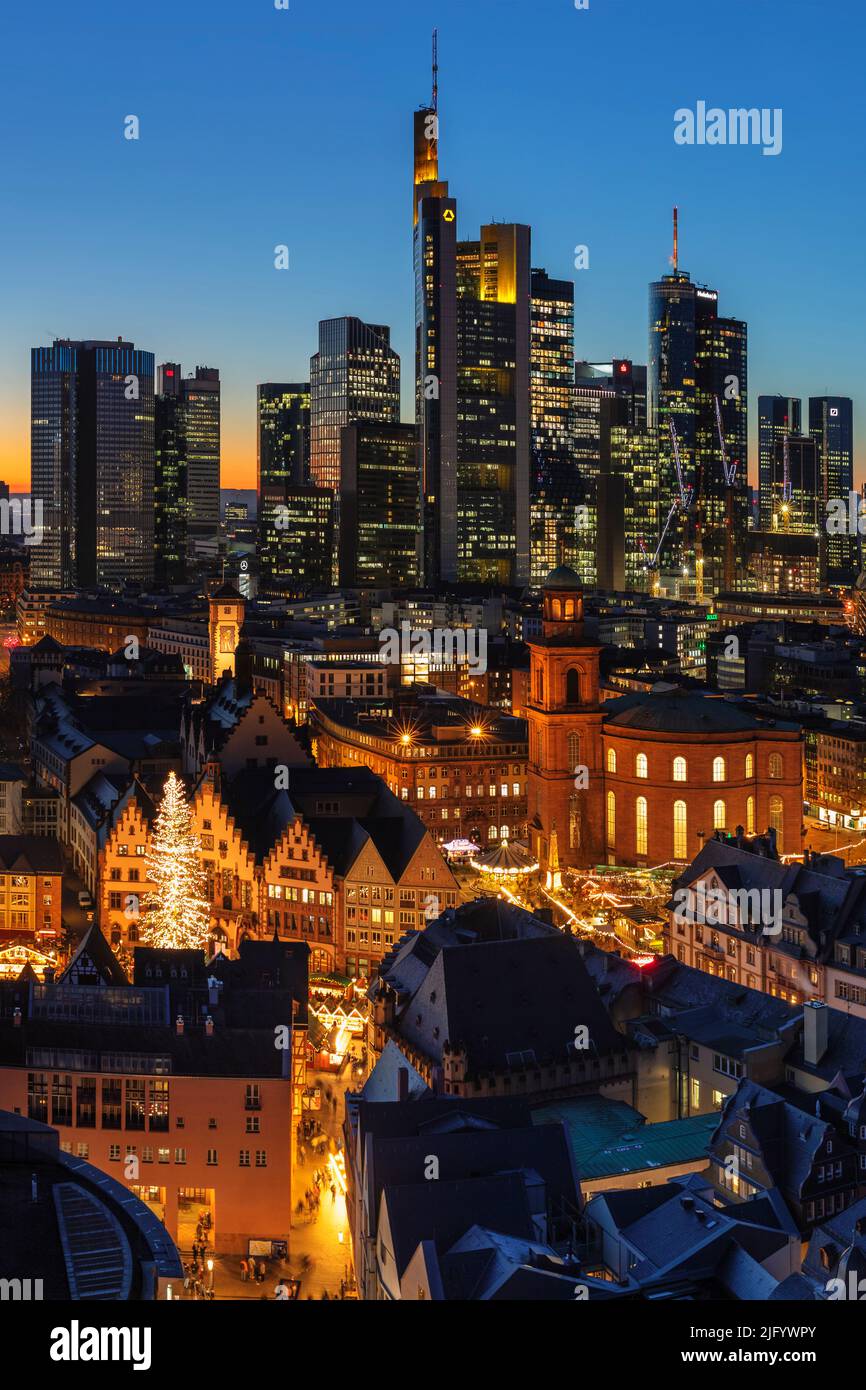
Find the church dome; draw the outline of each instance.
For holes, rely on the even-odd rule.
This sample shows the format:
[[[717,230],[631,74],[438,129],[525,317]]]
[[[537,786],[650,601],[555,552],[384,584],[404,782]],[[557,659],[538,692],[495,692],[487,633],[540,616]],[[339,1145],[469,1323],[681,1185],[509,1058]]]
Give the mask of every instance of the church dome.
[[[548,574],[542,585],[543,590],[563,590],[572,591],[582,589],[582,581],[579,575],[569,566],[562,564]]]

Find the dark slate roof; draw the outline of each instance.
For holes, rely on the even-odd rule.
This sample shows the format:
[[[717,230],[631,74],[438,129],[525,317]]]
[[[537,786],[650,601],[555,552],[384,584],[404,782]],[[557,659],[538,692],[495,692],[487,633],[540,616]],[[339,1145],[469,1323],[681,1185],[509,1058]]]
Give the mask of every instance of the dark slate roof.
[[[235,585],[229,581],[224,583],[215,591],[210,595],[211,599],[220,600],[220,599],[233,600],[240,600],[242,596]]]
[[[755,731],[767,726],[737,706],[723,699],[680,689],[630,694],[618,700],[605,702],[606,725],[652,732],[679,733],[715,733]],[[798,726],[776,721],[775,728],[795,731]]]
[[[430,1058],[441,1059],[445,1043],[466,1048],[470,1074],[566,1061],[572,1054],[576,1026],[588,1026],[590,1055],[626,1051],[628,1044],[611,1022],[572,939],[558,932],[553,935],[500,941],[485,941],[445,946],[437,952],[430,968],[398,1016],[399,1033]]]
[[[25,835],[0,835],[0,872],[24,872],[62,874],[64,867],[64,860],[61,846],[57,840],[45,836]]]
[[[382,1203],[387,1209],[397,1268],[401,1276],[420,1242],[431,1239],[441,1257],[472,1225],[481,1224],[530,1241],[535,1237],[522,1174],[511,1173],[457,1181],[429,1181],[383,1189]],[[384,1226],[380,1217],[379,1230]]]
[[[439,1123],[426,1126],[416,1135],[405,1137],[375,1137],[372,1147],[373,1170],[370,1176],[376,1198],[383,1188],[411,1184],[424,1169],[425,1157],[433,1151],[439,1161],[439,1181],[458,1181],[469,1176],[487,1176],[514,1170],[531,1171],[543,1180],[548,1198],[558,1205],[563,1200],[576,1210],[579,1204],[579,1190],[572,1157],[562,1124],[554,1124],[501,1128],[478,1127],[443,1129],[441,1118]]]

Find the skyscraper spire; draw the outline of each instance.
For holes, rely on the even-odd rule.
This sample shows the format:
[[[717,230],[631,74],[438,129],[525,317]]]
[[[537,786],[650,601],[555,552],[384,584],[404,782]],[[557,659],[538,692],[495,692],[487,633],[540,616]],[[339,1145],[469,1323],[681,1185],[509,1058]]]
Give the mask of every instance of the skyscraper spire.
[[[672,262],[674,274],[676,274],[678,269],[678,209],[676,205],[673,208],[673,251]]]
[[[432,109],[435,114],[438,110],[438,30],[434,28],[432,36]]]

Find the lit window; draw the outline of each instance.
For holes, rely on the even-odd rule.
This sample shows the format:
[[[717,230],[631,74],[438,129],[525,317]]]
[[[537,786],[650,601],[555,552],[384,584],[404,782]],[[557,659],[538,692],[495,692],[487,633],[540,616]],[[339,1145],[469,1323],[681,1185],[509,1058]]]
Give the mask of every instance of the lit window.
[[[635,771],[635,777],[645,779],[648,775],[648,762],[645,753],[639,753],[636,758]]]
[[[746,779],[751,779],[754,775],[754,756],[750,753],[746,755],[745,764],[745,775]]]
[[[614,846],[616,835],[616,808],[615,795],[613,791],[609,791],[607,795],[607,842],[608,846]]]
[[[747,798],[746,808],[747,834],[754,835],[755,831],[755,801],[753,795]]]
[[[639,796],[636,801],[636,840],[635,847],[637,855],[647,855],[647,799]]]
[[[769,760],[769,765],[768,769],[770,778],[775,779],[781,778],[783,774],[783,766],[781,754],[775,753],[770,755]]]
[[[616,773],[616,753],[613,748],[609,748],[607,752],[607,769],[608,773]]]
[[[673,811],[674,842],[673,853],[674,859],[683,860],[687,858],[687,810],[685,801],[675,801]],[[676,760],[684,764],[684,759]]]
[[[713,810],[713,824],[714,830],[724,830],[726,827],[726,813],[725,802],[722,800],[715,800]]]
[[[681,757],[676,757],[673,762],[673,780],[677,782],[685,782],[687,779],[687,766],[685,758]]]
[[[726,774],[725,761],[723,757],[716,757],[713,762],[713,782],[724,782],[726,779]]]

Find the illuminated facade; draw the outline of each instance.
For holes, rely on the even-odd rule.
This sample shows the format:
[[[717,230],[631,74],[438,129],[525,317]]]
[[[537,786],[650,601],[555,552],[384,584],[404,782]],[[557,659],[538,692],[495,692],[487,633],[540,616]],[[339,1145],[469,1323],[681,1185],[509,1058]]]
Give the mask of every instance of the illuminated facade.
[[[725,701],[678,689],[631,695],[599,705],[599,647],[583,638],[583,594],[578,576],[563,566],[544,582],[543,636],[530,641],[530,687],[524,710],[529,726],[528,812],[532,846],[550,886],[556,886],[556,866],[577,867],[602,863],[651,865],[690,859],[714,830],[773,828],[779,848],[799,852],[802,823],[802,733],[797,725],[765,722]]]
[[[368,586],[413,587],[420,583],[421,543],[421,498],[415,426],[365,422],[346,425],[341,434],[339,582],[342,587]]]
[[[662,584],[669,592],[699,596],[739,587],[745,568],[745,538],[748,528],[749,506],[746,482],[747,442],[747,327],[743,321],[719,317],[717,292],[694,285],[687,272],[677,269],[650,286],[648,400],[649,424],[658,430],[661,457],[660,512],[662,523],[679,494],[673,448],[668,432],[671,421],[676,428],[683,482],[694,489],[687,516],[681,509],[672,519],[660,557]],[[725,473],[736,462],[736,479],[728,486]],[[719,439],[719,417],[724,444]]]
[[[820,459],[823,503],[830,499],[847,499],[853,487],[853,401],[849,398],[830,396],[809,398],[809,435],[817,443]],[[827,534],[827,582],[831,584],[851,584],[857,576],[857,538],[848,535]]]
[[[239,642],[244,618],[245,601],[232,584],[225,584],[209,597],[209,628],[211,663],[211,680],[215,683],[219,681],[225,672],[235,673],[235,652]]]
[[[56,340],[51,348],[35,348],[31,354],[31,414],[32,496],[42,501],[45,534],[41,544],[33,547],[31,583],[34,587],[99,586],[118,589],[130,582],[151,583],[154,572],[154,356],[119,338],[116,342]]]
[[[569,281],[550,279],[544,270],[533,269],[531,275],[530,406],[531,418],[531,582],[538,585],[560,562],[579,565],[580,533],[588,529],[578,508],[588,500],[577,469],[574,448],[574,285]]]
[[[313,482],[337,494],[340,486],[341,429],[355,420],[370,420],[397,425],[400,417],[400,358],[390,345],[390,329],[383,325],[366,324],[353,316],[321,321],[319,325],[319,348],[310,363],[310,471]]]
[[[308,483],[310,437],[310,387],[308,383],[264,383],[257,386],[257,513],[260,583],[265,590],[272,585],[279,586],[282,577],[297,582],[295,555],[298,543],[285,534],[293,528],[283,525],[289,514],[276,509],[288,506],[288,490]]]
[[[777,468],[780,447],[788,437],[801,435],[801,399],[778,395],[763,396],[758,397],[758,451],[759,513],[760,529],[766,531],[775,530],[773,518],[780,502]]]

